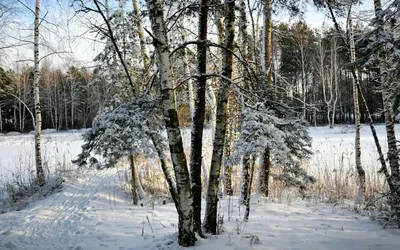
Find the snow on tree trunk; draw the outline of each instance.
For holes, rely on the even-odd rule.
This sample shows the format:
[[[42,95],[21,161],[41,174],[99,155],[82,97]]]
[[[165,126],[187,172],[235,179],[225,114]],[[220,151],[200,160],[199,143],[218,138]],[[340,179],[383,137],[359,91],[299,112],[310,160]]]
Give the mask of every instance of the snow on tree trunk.
[[[40,19],[39,21],[40,13],[40,0],[36,0],[35,14],[34,29],[34,72],[33,89],[34,95],[35,119],[36,122],[35,127],[35,154],[36,172],[38,181],[41,186],[45,184],[45,176],[42,164],[41,147],[41,133],[42,121],[40,101],[40,96],[39,89],[40,91],[39,80],[40,74],[39,61],[39,33]]]
[[[201,214],[202,188],[201,178],[202,162],[203,133],[205,113],[206,95],[206,83],[207,79],[206,75],[207,59],[207,26],[209,2],[208,0],[202,0],[201,2],[199,16],[199,28],[198,32],[199,42],[197,45],[197,69],[199,77],[197,77],[196,93],[194,104],[192,129],[191,134],[191,144],[190,167],[191,186],[193,197],[193,205],[194,213],[193,217],[194,225],[194,230],[200,235],[202,235]]]
[[[251,155],[247,154],[242,157],[242,180],[241,191],[240,202],[242,205],[246,205],[248,193],[248,191],[250,184],[250,156]]]
[[[193,200],[190,183],[189,174],[187,166],[186,157],[184,152],[183,145],[177,112],[175,108],[175,100],[172,71],[169,56],[169,49],[166,26],[164,20],[163,6],[161,0],[146,0],[147,5],[149,12],[150,20],[154,38],[153,43],[155,47],[158,60],[158,66],[160,74],[160,80],[163,110],[167,133],[170,152],[175,174],[177,187],[178,203],[177,209],[179,220],[178,224],[179,230],[178,240],[180,245],[185,246],[191,246],[195,244],[195,237],[193,229]]]
[[[354,39],[354,30],[351,15],[349,15],[349,31],[350,51],[351,61],[354,73],[356,77],[353,77],[353,93],[355,116],[355,125],[356,129],[355,142],[355,157],[356,169],[358,173],[359,183],[358,202],[363,203],[365,196],[365,172],[362,166],[361,159],[361,145],[360,134],[361,130],[360,119],[359,94],[357,86],[359,82],[357,71],[356,60],[355,44]]]
[[[246,4],[244,0],[240,0],[240,11],[239,32],[241,40],[241,44],[242,58],[243,62],[248,62],[248,47],[249,36],[247,32]],[[250,154],[245,154],[242,159],[242,176],[241,199],[241,203],[245,205],[248,200],[248,189],[251,185],[250,180],[250,172],[249,168]],[[249,88],[248,79],[248,74],[246,69],[242,64],[241,69],[243,77],[242,88]],[[242,114],[244,114],[246,108],[245,105],[245,96],[242,99]]]
[[[226,131],[226,112],[228,99],[229,85],[230,82],[225,79],[221,78],[221,83],[218,90],[215,138],[213,144],[212,160],[211,161],[209,183],[208,183],[206,207],[204,223],[204,228],[206,232],[216,234],[217,224],[217,211],[218,197],[219,181]],[[225,49],[223,53],[222,75],[230,80],[232,73],[233,55],[227,50],[233,50],[234,38],[235,10],[235,1],[229,0],[225,0],[224,4],[225,6],[224,12],[225,20]]]
[[[244,221],[248,221],[250,213],[250,209],[251,195],[252,185],[254,173],[255,159],[253,156],[252,159],[248,159],[249,165],[249,172],[248,183],[247,196],[245,201],[244,204],[246,208],[244,216]]]

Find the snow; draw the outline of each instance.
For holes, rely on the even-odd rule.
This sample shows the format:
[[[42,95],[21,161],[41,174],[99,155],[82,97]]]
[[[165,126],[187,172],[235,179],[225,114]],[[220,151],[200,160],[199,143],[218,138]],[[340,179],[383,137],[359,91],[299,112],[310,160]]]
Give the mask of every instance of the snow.
[[[82,170],[81,172],[69,175],[62,191],[33,203],[26,209],[0,215],[0,249],[138,249],[180,249],[176,241],[177,223],[177,215],[173,203],[163,205],[156,203],[153,210],[150,206],[132,206],[130,198],[121,191],[120,184],[121,169],[116,168],[99,171]],[[347,210],[324,204],[315,204],[297,201],[284,204],[266,202],[256,197],[252,198],[252,209],[249,222],[245,223],[241,221],[244,209],[237,206],[238,198],[234,197],[231,202],[231,218],[228,222],[228,199],[223,199],[220,207],[225,221],[223,225],[225,232],[220,236],[209,236],[209,239],[200,239],[192,249],[328,249],[397,249],[400,244],[399,231],[384,229],[368,218]],[[251,239],[259,238],[260,244],[250,244]]]
[[[312,145],[314,154],[311,159],[310,163],[315,167],[326,167],[332,170],[339,167],[339,161],[343,158],[345,168],[355,168],[354,155],[355,130],[353,125],[349,125],[345,126],[337,126],[331,129],[328,127],[311,127],[308,129],[313,140]],[[378,160],[379,157],[376,148],[371,131],[368,125],[361,125],[361,153],[362,163],[367,173],[377,173],[380,167]],[[387,142],[385,130],[385,126],[380,124],[375,126],[382,149],[385,154],[387,151]],[[395,129],[396,134],[400,137],[400,124],[396,124]]]
[[[153,207],[151,198],[142,206],[133,206],[130,197],[122,191],[125,168],[115,168],[99,171],[82,169],[65,173],[65,182],[61,191],[30,204],[23,210],[0,214],[0,249],[76,249],[181,249],[178,245],[176,237],[177,229],[177,215],[173,202],[164,205],[155,198]],[[207,239],[199,239],[191,249],[272,249],[306,250],[311,249],[377,249],[398,250],[400,245],[400,234],[398,230],[384,229],[376,222],[367,217],[333,205],[287,198],[283,203],[273,203],[253,195],[249,223],[242,222],[244,207],[238,207],[238,197],[233,197],[231,202],[227,199],[221,199],[220,209],[224,222],[223,226],[224,232],[221,236],[211,236]],[[333,169],[343,153],[348,154],[349,159],[347,167],[351,167],[354,134],[351,129],[342,126],[332,129],[325,127],[310,128],[315,153],[311,161],[315,167],[322,165]],[[13,136],[3,135],[0,142],[0,180],[12,177],[11,173],[27,162],[33,150],[33,135],[19,135]],[[50,133],[43,136],[43,146],[50,167],[62,162],[69,163],[80,151],[81,140],[80,133]],[[367,163],[370,171],[378,168],[377,157],[374,152],[375,148],[369,128],[364,126],[362,132],[363,162]],[[377,128],[382,145],[385,149],[384,125]],[[189,141],[190,133],[184,131],[184,141]],[[395,130],[400,133],[398,126]]]
[[[27,178],[28,174],[34,170],[34,134],[19,134],[10,136],[9,134],[0,137],[0,188],[5,181],[12,179],[13,175],[17,175],[22,174],[22,178]],[[72,168],[71,160],[75,158],[80,153],[83,142],[81,136],[83,131],[55,133],[51,130],[44,130],[41,138],[43,162],[49,168],[48,171],[54,172],[56,169],[61,170],[60,168]]]

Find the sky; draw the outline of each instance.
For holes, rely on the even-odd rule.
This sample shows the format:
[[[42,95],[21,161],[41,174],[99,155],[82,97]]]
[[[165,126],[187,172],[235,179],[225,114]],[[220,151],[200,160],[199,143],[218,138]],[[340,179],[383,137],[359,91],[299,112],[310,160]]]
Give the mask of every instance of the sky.
[[[92,13],[77,13],[79,7],[75,5],[71,7],[72,0],[42,0],[41,16],[46,18],[41,27],[41,40],[44,44],[41,48],[41,57],[56,51],[60,53],[47,57],[47,61],[54,67],[60,67],[65,68],[72,65],[89,67],[94,65],[93,58],[102,51],[103,45],[96,33],[92,32],[88,29],[88,23],[92,22],[97,24],[102,23],[100,16]],[[13,25],[8,31],[14,38],[5,39],[10,43],[15,43],[15,37],[30,41],[33,40],[32,33],[34,14],[28,10],[19,3],[19,11],[14,14],[19,23]],[[31,63],[30,61],[33,57],[32,48],[32,44],[22,47],[8,49],[5,55],[0,54],[0,64],[4,67],[13,67],[17,62],[22,63]],[[310,27],[315,28],[326,27],[333,26],[330,18],[322,11],[313,6],[308,5],[305,12],[304,18]],[[355,19],[368,19],[372,14],[372,0],[354,8],[354,15]],[[290,18],[286,12],[280,11],[272,18],[276,22],[293,22],[298,21],[298,18]],[[20,0],[28,7],[34,9],[34,0]],[[114,9],[118,8],[118,1],[109,0]],[[132,10],[131,1],[127,1],[126,10]],[[0,0],[0,2],[15,1],[13,0]]]

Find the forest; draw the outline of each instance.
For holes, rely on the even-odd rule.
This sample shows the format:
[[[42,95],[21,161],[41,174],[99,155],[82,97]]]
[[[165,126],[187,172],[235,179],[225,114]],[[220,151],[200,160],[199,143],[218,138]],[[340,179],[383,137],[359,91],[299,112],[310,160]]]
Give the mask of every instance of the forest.
[[[116,167],[124,158],[129,162],[131,190],[135,206],[144,195],[139,176],[142,158],[157,159],[157,166],[162,172],[166,188],[178,213],[178,244],[185,247],[195,245],[197,239],[220,233],[219,204],[221,193],[227,196],[239,196],[239,203],[245,207],[243,221],[251,219],[250,206],[253,189],[263,197],[269,197],[272,183],[277,180],[287,187],[296,189],[300,198],[310,198],[309,191],[319,180],[308,171],[312,150],[311,127],[329,127],[332,131],[337,126],[350,125],[354,134],[354,153],[351,157],[357,182],[357,191],[353,198],[357,205],[370,203],[372,198],[368,182],[369,174],[362,162],[361,124],[372,133],[374,149],[378,156],[374,163],[385,183],[383,192],[389,220],[400,228],[400,177],[398,140],[395,131],[400,112],[399,47],[400,1],[309,0],[212,0],[186,1],[148,0],[144,1],[82,0],[67,1],[75,16],[83,17],[82,29],[93,34],[101,49],[89,66],[69,58],[68,63],[56,64],[54,57],[68,52],[53,50],[41,34],[55,26],[41,9],[41,1],[4,1],[0,3],[0,97],[0,132],[34,133],[35,155],[35,173],[39,187],[49,183],[42,159],[41,131],[45,129],[60,131],[83,130],[83,143],[81,152],[72,162],[80,167],[90,166],[99,169]],[[34,59],[5,63],[11,54],[10,50],[26,46]],[[325,15],[330,21],[317,26],[307,23],[307,7]],[[16,37],[13,30],[23,21],[31,22],[29,37]],[[384,124],[385,146],[378,137],[375,124]],[[184,129],[190,129],[190,145],[185,149],[183,134]],[[275,21],[278,13],[286,13],[288,21]],[[206,144],[203,130],[211,133],[211,145]],[[357,7],[370,5],[370,12],[359,12]],[[28,20],[17,15],[26,11],[33,17]],[[210,147],[210,155],[205,155],[205,147]]]

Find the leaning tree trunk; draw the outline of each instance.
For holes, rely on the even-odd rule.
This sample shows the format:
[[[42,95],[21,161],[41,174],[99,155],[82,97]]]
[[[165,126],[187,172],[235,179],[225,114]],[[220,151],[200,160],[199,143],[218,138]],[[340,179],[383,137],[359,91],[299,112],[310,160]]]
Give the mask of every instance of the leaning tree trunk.
[[[206,84],[207,76],[206,78],[207,56],[207,26],[209,2],[208,0],[202,0],[201,2],[199,16],[199,27],[198,34],[199,40],[197,46],[197,72],[198,70],[197,85],[195,91],[195,96],[192,128],[191,135],[191,145],[190,168],[191,186],[193,197],[193,206],[194,212],[193,216],[194,226],[194,230],[202,237],[201,214],[202,186],[201,179],[202,156],[203,138],[203,133],[205,113],[206,95]]]
[[[41,149],[41,131],[42,121],[40,101],[39,84],[40,71],[39,64],[39,30],[40,22],[39,18],[40,14],[40,0],[36,0],[35,16],[34,27],[34,72],[33,89],[34,95],[35,119],[36,123],[35,126],[35,154],[36,172],[39,185],[41,186],[45,184],[45,176],[42,164]]]
[[[180,206],[179,205],[179,199],[175,181],[174,180],[165,155],[162,141],[159,136],[155,136],[155,134],[148,134],[151,140],[159,158],[161,165],[162,170],[167,182],[169,191],[176,207]]]
[[[354,74],[356,75],[353,79],[353,93],[355,116],[355,125],[356,129],[355,142],[355,157],[356,169],[358,173],[359,183],[358,202],[363,203],[365,198],[365,172],[362,166],[361,159],[361,148],[360,131],[361,133],[360,117],[359,94],[357,86],[359,85],[359,80],[357,71],[356,60],[356,56],[354,38],[354,30],[351,15],[350,13],[349,18],[349,30],[350,28],[349,36],[351,61],[353,69]]]
[[[161,0],[146,0],[147,5],[149,12],[150,20],[154,38],[153,41],[158,59],[158,67],[160,74],[163,110],[167,133],[170,152],[176,178],[177,192],[179,202],[177,208],[179,219],[178,225],[179,229],[178,241],[181,246],[191,246],[195,244],[195,237],[193,229],[193,201],[187,164],[186,157],[184,152],[183,145],[177,112],[175,108],[176,102],[175,103],[174,86],[172,72],[169,56],[169,49],[167,32],[164,20],[163,6]]]
[[[272,83],[271,81],[272,73],[271,65],[272,61],[272,4],[273,0],[264,0],[264,9],[263,13],[264,17],[263,40],[262,51],[262,68],[265,80],[266,88],[270,87]],[[266,148],[262,156],[260,161],[259,174],[259,191],[267,198],[269,194],[268,189],[268,182],[270,174],[270,169],[272,164],[270,154],[270,149]]]
[[[217,211],[218,197],[219,181],[226,131],[226,113],[228,98],[229,84],[230,82],[226,79],[231,79],[232,73],[233,56],[231,52],[233,50],[234,38],[235,10],[235,0],[224,0],[225,9],[224,13],[225,19],[225,49],[223,52],[223,59],[221,83],[219,87],[217,101],[216,124],[215,138],[213,144],[213,150],[210,171],[210,175],[207,193],[206,211],[205,212],[204,227],[205,231],[209,233],[216,234],[217,224]]]

